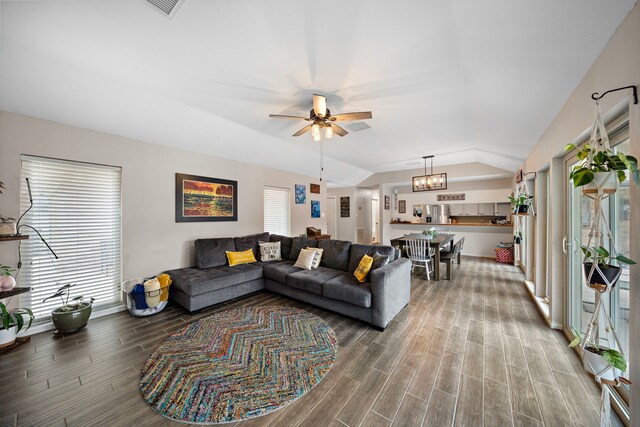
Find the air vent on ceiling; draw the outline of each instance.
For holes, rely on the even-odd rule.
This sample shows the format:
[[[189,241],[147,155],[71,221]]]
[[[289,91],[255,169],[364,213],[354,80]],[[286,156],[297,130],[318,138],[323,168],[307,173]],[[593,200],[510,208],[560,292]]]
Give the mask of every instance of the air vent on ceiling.
[[[359,121],[350,124],[346,126],[350,131],[355,132],[356,132],[371,128],[366,122]]]
[[[172,17],[175,13],[177,11],[178,7],[184,0],[147,0],[147,2],[154,6],[168,17]]]

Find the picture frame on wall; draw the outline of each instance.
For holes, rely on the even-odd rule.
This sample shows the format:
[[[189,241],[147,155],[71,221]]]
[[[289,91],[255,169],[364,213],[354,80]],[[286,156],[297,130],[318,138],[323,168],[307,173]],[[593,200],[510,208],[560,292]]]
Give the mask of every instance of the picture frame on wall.
[[[349,218],[350,216],[350,198],[347,196],[343,197],[340,197],[340,217],[343,218]]]
[[[320,185],[318,184],[310,183],[310,193],[319,194],[320,194]]]
[[[193,175],[176,173],[175,188],[175,222],[231,221],[238,221],[238,198],[237,181]]]
[[[311,200],[311,217],[314,218],[319,218],[321,217],[320,206],[320,201],[315,200]]]
[[[390,210],[390,197],[387,195],[385,195],[384,198],[384,209],[386,210]]]
[[[399,200],[398,203],[398,212],[401,213],[406,213],[406,200]]]
[[[302,184],[295,184],[295,204],[305,204],[306,202],[306,185]]]

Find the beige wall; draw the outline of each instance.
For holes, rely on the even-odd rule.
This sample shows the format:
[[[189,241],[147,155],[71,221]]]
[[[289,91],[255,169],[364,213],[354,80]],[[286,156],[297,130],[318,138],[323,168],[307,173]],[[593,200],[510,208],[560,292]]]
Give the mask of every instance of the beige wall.
[[[338,187],[336,188],[331,188],[327,189],[327,195],[336,197],[337,212],[336,223],[337,235],[331,237],[341,240],[355,241],[355,234],[357,217],[356,216],[357,211],[355,194],[355,187]],[[350,197],[350,213],[349,217],[341,218],[340,197]]]
[[[193,265],[194,248],[193,243],[196,238],[223,236],[239,236],[263,231],[263,189],[264,185],[289,188],[291,200],[291,229],[293,236],[305,232],[308,225],[326,230],[326,218],[311,219],[310,200],[320,200],[322,213],[325,209],[326,188],[323,182],[320,194],[309,194],[309,183],[320,183],[316,178],[281,171],[183,150],[179,150],[12,113],[0,111],[0,179],[8,187],[4,195],[0,196],[0,213],[17,218],[19,209],[20,155],[25,154],[112,165],[122,167],[122,214],[123,278],[145,276],[169,269]],[[175,176],[176,172],[234,180],[238,180],[238,222],[215,222],[175,223]],[[0,244],[0,262],[14,266],[17,262],[17,242]],[[303,205],[294,204],[294,184],[305,184],[307,188],[307,202]]]
[[[565,227],[566,211],[560,195],[564,194],[564,174],[561,161],[551,159],[563,156],[562,150],[567,143],[576,141],[592,124],[594,113],[594,104],[590,97],[593,92],[601,93],[621,86],[640,85],[640,4],[636,4],[612,37],[597,59],[527,158],[524,165],[525,171],[538,171],[551,163],[552,185],[551,191],[554,203],[549,204],[551,223],[551,239],[549,243],[552,259],[563,260],[562,239],[566,232]],[[630,135],[631,151],[637,158],[640,154],[640,105],[633,105],[628,92],[609,93],[601,102],[602,110],[605,116],[609,116],[624,103],[629,103]],[[632,425],[640,425],[640,334],[630,334],[630,370],[633,384],[631,388],[631,413]],[[630,331],[637,331],[640,327],[640,265],[631,266],[630,287]],[[565,295],[566,275],[562,263],[557,262],[550,265],[552,294],[560,296]],[[638,186],[631,184],[631,236],[640,236],[640,196]],[[566,307],[555,306],[552,299],[552,319],[554,323],[564,321]],[[631,239],[630,258],[640,260],[640,239]]]

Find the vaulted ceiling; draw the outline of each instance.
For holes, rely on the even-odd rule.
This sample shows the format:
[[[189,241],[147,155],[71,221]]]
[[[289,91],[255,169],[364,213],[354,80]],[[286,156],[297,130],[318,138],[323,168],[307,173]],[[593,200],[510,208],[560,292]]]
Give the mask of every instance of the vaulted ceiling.
[[[0,5],[1,56],[0,105],[2,109],[142,140],[313,175],[320,148],[308,134],[295,139],[291,135],[303,124],[267,118],[269,113],[308,115],[313,92],[326,95],[332,113],[371,110],[370,128],[357,131],[346,124],[349,135],[324,142],[325,178],[339,184],[356,184],[373,173],[421,167],[423,154],[435,154],[436,165],[479,162],[513,172],[541,136],[636,0],[549,0],[535,1],[411,0],[397,1],[367,0],[314,2],[306,0],[184,0],[171,20],[144,1],[51,1],[3,1]]]

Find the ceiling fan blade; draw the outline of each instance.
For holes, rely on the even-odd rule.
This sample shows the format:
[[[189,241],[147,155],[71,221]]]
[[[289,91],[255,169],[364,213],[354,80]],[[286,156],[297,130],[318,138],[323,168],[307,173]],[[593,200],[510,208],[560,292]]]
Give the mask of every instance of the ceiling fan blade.
[[[348,134],[348,132],[343,128],[333,123],[329,123],[329,124],[332,129],[334,133],[342,137]]]
[[[297,137],[311,130],[312,124],[309,124],[298,131],[291,136]]]
[[[338,114],[331,116],[329,120],[334,121],[347,121],[372,119],[372,112],[368,111],[369,112],[358,112],[346,113]]]
[[[269,117],[274,118],[286,119],[299,120],[304,120],[308,121],[311,120],[307,117],[298,116],[284,115],[273,114],[269,114]]]
[[[316,116],[321,117],[325,117],[326,115],[327,110],[326,97],[321,95],[315,94],[313,96],[313,109]]]

